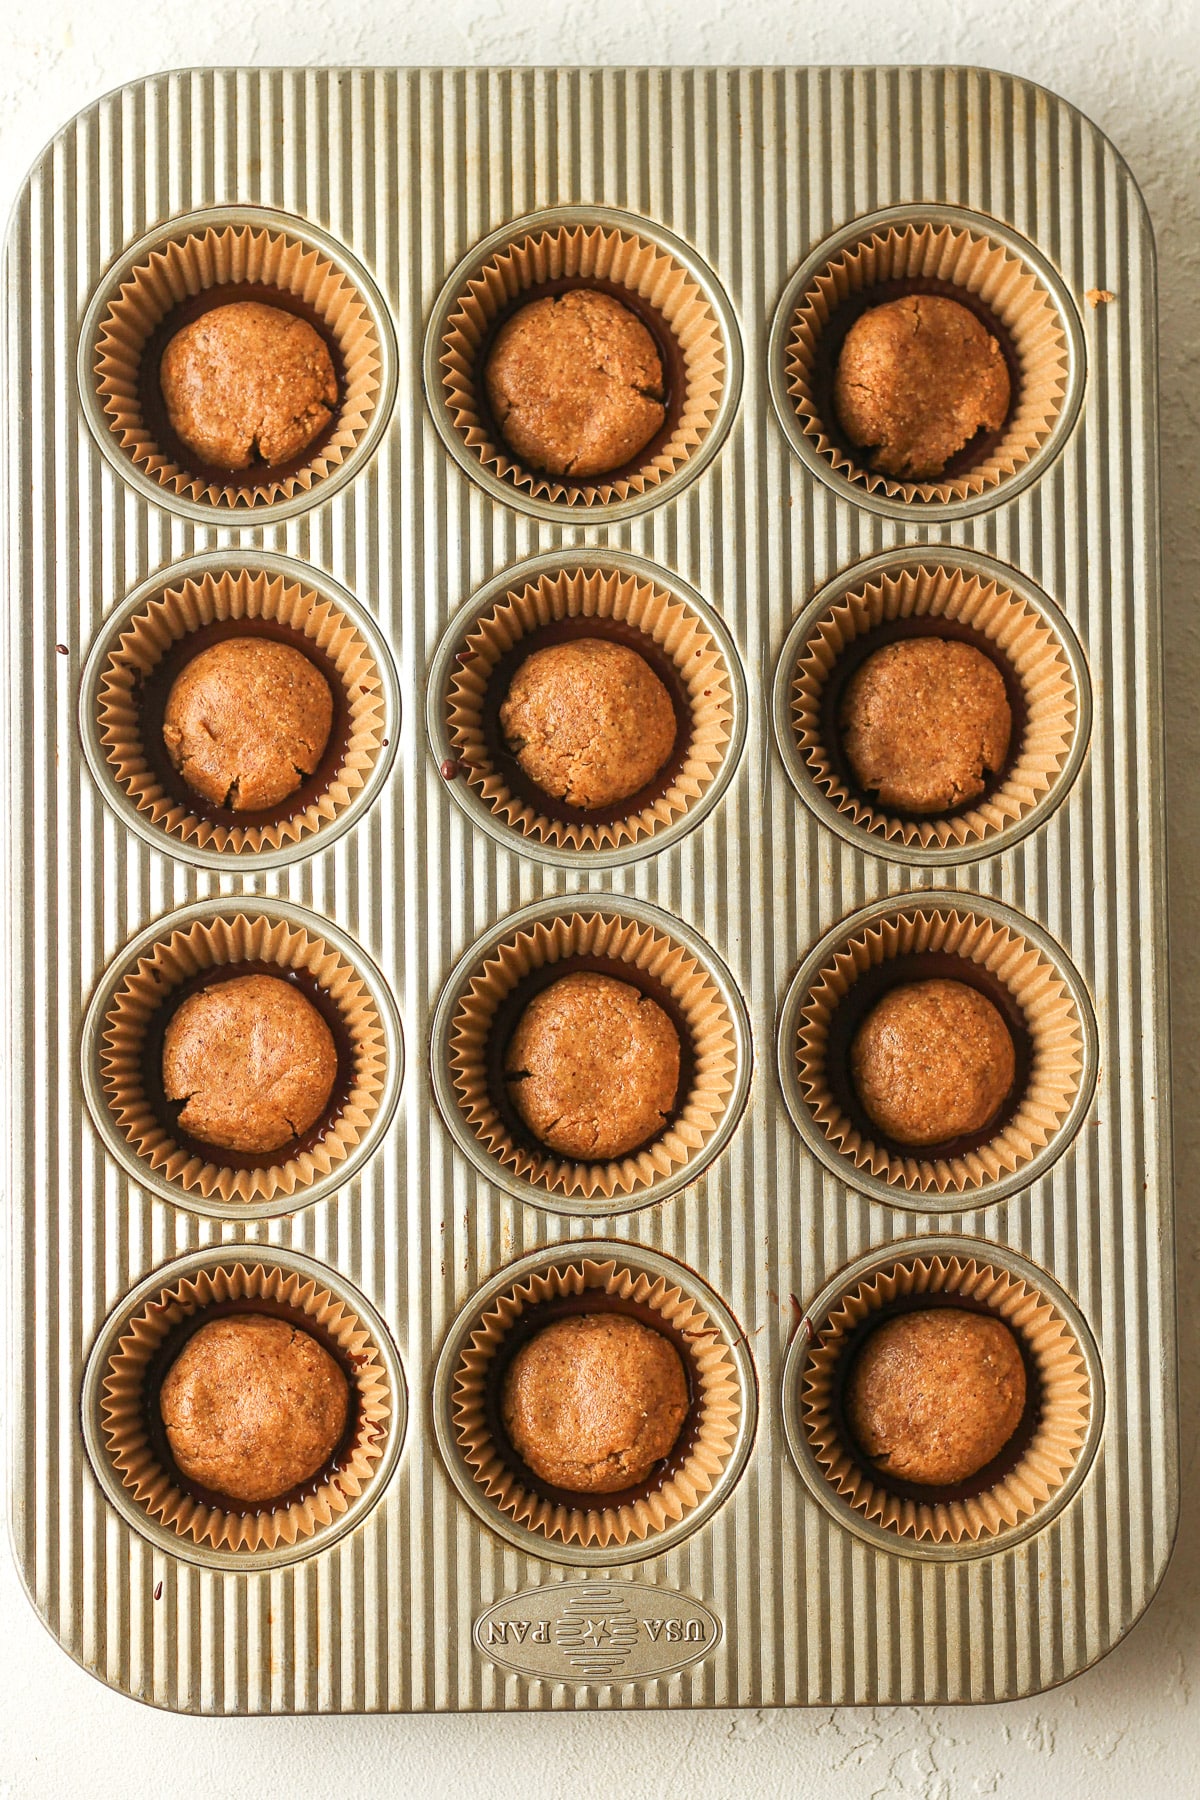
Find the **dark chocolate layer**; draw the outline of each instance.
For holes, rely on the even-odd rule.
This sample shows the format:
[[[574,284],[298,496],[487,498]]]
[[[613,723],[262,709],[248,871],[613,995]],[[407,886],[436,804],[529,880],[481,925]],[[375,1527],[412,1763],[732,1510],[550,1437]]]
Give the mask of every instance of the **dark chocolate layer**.
[[[506,1074],[505,1061],[510,1040],[527,1005],[536,995],[568,975],[581,972],[595,972],[634,987],[661,1007],[677,1033],[680,1051],[679,1079],[671,1115],[653,1135],[624,1154],[633,1157],[657,1141],[671,1128],[690,1092],[696,1072],[693,1033],[676,999],[656,976],[638,966],[616,958],[594,955],[572,955],[531,971],[504,997],[493,1018],[485,1049],[487,1091],[511,1140],[538,1160],[538,1164],[568,1161],[549,1149],[528,1130],[511,1098],[512,1078]]]
[[[313,461],[335,433],[346,388],[346,369],[339,345],[321,315],[296,294],[265,284],[238,282],[217,285],[183,301],[162,318],[143,347],[138,373],[138,399],[144,424],[161,452],[184,472],[217,486],[251,489],[291,477]],[[319,334],[329,351],[339,398],[328,423],[297,457],[273,465],[257,459],[244,469],[229,469],[201,462],[172,430],[160,381],[160,363],[168,343],[182,328],[221,306],[253,300],[303,319]]]
[[[484,1393],[484,1412],[489,1434],[503,1463],[523,1487],[552,1503],[591,1509],[613,1509],[648,1498],[681,1470],[696,1443],[703,1408],[700,1375],[694,1348],[687,1337],[650,1305],[590,1288],[583,1293],[549,1300],[526,1310],[511,1326],[489,1368]],[[503,1422],[502,1399],[505,1375],[519,1349],[548,1324],[559,1318],[608,1312],[630,1317],[659,1332],[674,1346],[683,1364],[689,1392],[689,1409],[670,1454],[655,1465],[647,1479],[629,1488],[609,1493],[582,1493],[560,1489],[543,1481],[525,1464],[512,1445]]]
[[[969,958],[945,952],[927,951],[889,958],[864,970],[837,1006],[830,1020],[825,1052],[825,1075],[835,1103],[865,1138],[901,1160],[951,1159],[979,1149],[1005,1128],[1019,1110],[1028,1082],[1032,1059],[1032,1042],[1023,1012],[1006,986],[991,971]],[[929,1145],[903,1144],[884,1135],[867,1114],[858,1097],[850,1071],[850,1047],[857,1028],[885,993],[901,985],[935,979],[957,980],[983,994],[998,1009],[1012,1038],[1015,1060],[1014,1083],[997,1112],[982,1130]]]
[[[633,459],[615,468],[582,478],[550,474],[531,469],[531,473],[569,489],[590,489],[639,474],[662,451],[674,436],[682,416],[687,387],[687,371],[682,349],[671,327],[658,309],[621,283],[601,278],[575,275],[552,279],[521,290],[492,320],[479,348],[473,377],[478,413],[491,441],[519,463],[520,459],[508,446],[488,399],[485,375],[490,352],[500,329],[512,316],[534,301],[582,289],[609,295],[637,317],[653,338],[663,372],[662,402],[665,409],[664,423]]]
[[[151,672],[135,684],[133,697],[138,716],[141,747],[146,761],[168,796],[198,818],[214,824],[243,829],[279,825],[302,815],[329,787],[345,760],[353,728],[345,685],[333,660],[299,629],[272,619],[232,619],[201,626],[172,645]],[[163,724],[171,687],[182,671],[196,656],[216,644],[242,638],[260,638],[287,645],[302,653],[324,678],[331,692],[333,707],[329,736],[319,764],[290,795],[273,807],[258,810],[236,809],[214,804],[193,789],[171,762],[163,736]]]
[[[356,1374],[362,1360],[350,1357],[321,1324],[301,1311],[274,1300],[244,1298],[212,1303],[181,1321],[167,1336],[147,1366],[142,1392],[142,1415],[151,1449],[174,1486],[200,1504],[247,1517],[284,1510],[296,1502],[312,1496],[346,1466],[360,1437],[377,1429],[361,1420],[361,1406]],[[160,1390],[169,1371],[191,1337],[213,1320],[236,1315],[262,1315],[285,1319],[314,1338],[337,1361],[348,1381],[347,1425],[329,1458],[305,1481],[266,1501],[248,1502],[208,1488],[182,1473],[172,1454],[159,1403]]]
[[[931,295],[953,300],[974,314],[998,343],[1010,376],[1010,402],[1004,421],[996,432],[981,428],[945,465],[940,475],[927,479],[937,483],[965,475],[992,455],[1005,436],[1019,405],[1021,381],[1020,364],[1011,334],[990,307],[975,294],[952,283],[931,278],[906,277],[890,279],[849,295],[830,317],[815,343],[810,382],[815,408],[826,436],[857,469],[870,474],[874,446],[854,446],[842,429],[834,402],[834,387],[837,365],[845,339],[852,326],[864,313],[890,301],[914,295]]]
[[[954,619],[927,616],[886,621],[848,644],[832,667],[821,694],[818,718],[821,744],[828,765],[847,792],[886,816],[916,823],[928,823],[974,811],[1000,789],[1009,778],[1021,754],[1028,723],[1028,710],[1021,681],[1011,662],[993,641],[971,626]],[[845,750],[841,713],[846,691],[853,676],[874,653],[894,642],[933,638],[967,644],[987,657],[1002,677],[1012,720],[1007,755],[998,771],[983,770],[983,792],[958,806],[931,813],[914,813],[882,804],[875,792],[862,786],[854,772]]]
[[[495,664],[485,690],[481,711],[481,727],[490,763],[514,795],[550,819],[563,823],[610,824],[632,817],[667,793],[679,778],[691,749],[692,713],[690,698],[677,666],[647,632],[618,619],[576,617],[553,622],[524,636]],[[641,656],[666,688],[675,717],[676,733],[671,753],[652,779],[634,794],[610,806],[581,809],[551,795],[530,779],[505,741],[499,713],[516,672],[531,655],[554,645],[593,638],[621,644]]]
[[[203,969],[170,991],[147,1022],[142,1052],[142,1077],[148,1102],[159,1124],[180,1147],[215,1166],[242,1170],[275,1168],[318,1146],[336,1124],[347,1103],[355,1078],[355,1052],[352,1038],[338,1004],[310,972],[254,959]],[[337,1070],[330,1097],[319,1118],[306,1132],[272,1152],[243,1153],[197,1139],[180,1126],[178,1116],[186,1102],[169,1100],[165,1093],[162,1070],[163,1043],[168,1026],[184,1000],[194,993],[246,975],[264,975],[280,979],[298,988],[320,1013],[332,1034],[337,1058]]]
[[[853,1331],[847,1333],[835,1370],[832,1391],[832,1412],[841,1446],[852,1461],[873,1483],[895,1497],[935,1506],[980,1496],[1008,1476],[1022,1460],[1039,1427],[1043,1402],[1042,1381],[1028,1344],[1020,1330],[1009,1325],[1025,1369],[1027,1399],[1015,1431],[995,1458],[959,1484],[937,1486],[905,1481],[870,1459],[854,1437],[847,1413],[847,1388],[855,1360],[869,1335],[888,1320],[904,1314],[946,1308],[987,1316],[1008,1325],[992,1307],[972,1296],[947,1292],[903,1295],[867,1315]]]

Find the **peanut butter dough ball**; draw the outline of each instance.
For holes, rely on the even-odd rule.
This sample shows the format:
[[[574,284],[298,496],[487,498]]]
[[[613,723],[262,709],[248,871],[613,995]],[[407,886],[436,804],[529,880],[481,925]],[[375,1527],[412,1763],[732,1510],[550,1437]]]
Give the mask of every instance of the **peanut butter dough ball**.
[[[317,1007],[291,983],[279,977],[253,974],[212,983],[187,997],[170,1020],[164,1036],[162,1064],[163,1089],[169,1102],[185,1101],[177,1120],[186,1133],[208,1144],[243,1154],[263,1154],[282,1148],[314,1125],[329,1101],[337,1071],[337,1053],[332,1034]]]
[[[201,464],[228,471],[245,470],[257,459],[270,466],[294,461],[329,424],[338,401],[337,383],[329,349],[319,333],[305,320],[279,308],[254,301],[241,301],[212,308],[171,337],[162,355],[159,373],[160,386],[172,431]]]
[[[171,762],[193,791],[213,805],[250,813],[278,807],[318,767],[327,745],[333,719],[333,698],[326,678],[299,649],[267,638],[246,636],[215,643],[188,662],[172,684],[164,711],[163,738]]]
[[[902,1314],[882,1323],[868,1335],[851,1368],[847,1384],[847,1417],[860,1448],[883,1472],[908,1482],[946,1487],[965,1481],[997,1457],[1020,1423],[1026,1400],[1026,1376],[1021,1354],[1011,1330],[1000,1319],[955,1308],[936,1308]]]
[[[983,1130],[995,1116],[1011,1090],[1016,1070],[1013,1040],[999,1011],[985,995],[963,982],[937,979],[903,984],[885,993],[856,1031],[850,1053],[852,1081],[868,1117],[885,1136],[904,1145],[929,1146]]]
[[[834,382],[834,405],[840,425],[853,445],[873,448],[870,466],[886,475],[923,481],[941,474],[947,462],[981,430],[998,431],[1007,416],[1010,399],[1010,376],[1000,345],[968,308],[948,298],[913,294],[873,308],[861,315],[848,331],[839,356]]]
[[[581,288],[528,302],[500,327],[487,359],[485,382],[491,409],[506,445],[523,464],[556,475],[583,478],[605,473],[629,463],[659,431],[666,417],[663,368],[652,335],[632,311],[608,294]]]
[[[876,794],[882,806],[921,815],[963,806],[983,792],[987,773],[1001,770],[1008,752],[1013,721],[1001,673],[989,657],[969,644],[934,637],[896,641],[871,654],[848,682],[841,710],[842,741],[859,786]]]
[[[550,796],[586,810],[610,806],[636,793],[650,782],[670,757],[676,739],[676,718],[668,691],[643,657],[631,649],[610,640],[583,638],[535,651],[516,671],[499,714],[504,737],[526,775]]]
[[[505,1375],[501,1411],[512,1446],[532,1471],[553,1487],[580,1493],[611,1493],[639,1485],[674,1447],[690,1407],[687,1376],[677,1351],[664,1335],[635,1319],[614,1312],[564,1317],[546,1326],[519,1349]]]
[[[623,1155],[659,1133],[674,1110],[680,1070],[680,1046],[676,1029],[662,1008],[632,985],[597,973],[580,971],[565,976],[535,996],[522,1013],[504,1059],[511,1100],[527,1127],[543,1144],[563,1157],[598,1162]]]
[[[309,1479],[331,1458],[346,1430],[349,1405],[349,1382],[336,1360],[312,1335],[282,1317],[246,1313],[217,1318],[200,1328],[187,1341],[162,1383],[158,1404],[173,1458],[185,1478],[232,1500],[254,1504],[276,1499]]]

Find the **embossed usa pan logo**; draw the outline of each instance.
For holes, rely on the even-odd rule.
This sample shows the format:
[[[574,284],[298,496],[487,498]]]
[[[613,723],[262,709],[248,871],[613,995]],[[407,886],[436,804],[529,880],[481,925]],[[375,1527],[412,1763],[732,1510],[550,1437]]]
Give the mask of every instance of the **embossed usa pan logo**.
[[[585,1683],[651,1679],[669,1675],[710,1653],[721,1640],[721,1621],[705,1604],[671,1589],[613,1581],[552,1584],[522,1591],[495,1604],[476,1619],[473,1636],[478,1650],[501,1667],[528,1677]]]

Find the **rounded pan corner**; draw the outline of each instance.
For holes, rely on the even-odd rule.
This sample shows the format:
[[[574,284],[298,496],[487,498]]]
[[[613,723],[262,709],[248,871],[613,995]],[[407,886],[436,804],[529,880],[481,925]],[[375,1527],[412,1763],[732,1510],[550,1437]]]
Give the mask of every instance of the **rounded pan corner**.
[[[18,1544],[15,1529],[14,1484],[10,1489],[6,1539],[0,1550],[7,1549],[22,1594],[34,1616],[54,1645],[80,1672],[110,1692],[154,1712],[182,1715],[194,1712],[194,1708],[171,1705],[112,1680],[88,1663],[81,1652],[60,1635],[35,1594],[31,1585],[27,1566]]]
[[[181,66],[156,71],[116,84],[77,109],[61,122],[40,146],[28,163],[16,188],[5,219],[3,232],[0,236],[0,251],[7,256],[18,214],[36,175],[51,158],[57,146],[87,117],[95,113],[116,96],[147,87],[151,82],[176,76],[190,76],[194,71]]]
[[[1092,132],[1113,158],[1134,197],[1139,218],[1148,241],[1152,267],[1157,265],[1157,244],[1154,226],[1144,193],[1126,155],[1104,128],[1088,113],[1055,89],[1024,75],[985,64],[950,64],[944,66],[948,71],[987,76],[1030,95],[1037,101],[1050,102],[1074,121]]]
[[[1171,1469],[1171,1526],[1165,1549],[1155,1567],[1144,1599],[1130,1618],[1126,1619],[1100,1649],[1078,1665],[1037,1686],[997,1696],[991,1703],[1005,1705],[1035,1698],[1058,1690],[1083,1677],[1112,1655],[1143,1623],[1159,1597],[1177,1551],[1180,1520],[1180,1490],[1177,1467],[1173,1461]]]

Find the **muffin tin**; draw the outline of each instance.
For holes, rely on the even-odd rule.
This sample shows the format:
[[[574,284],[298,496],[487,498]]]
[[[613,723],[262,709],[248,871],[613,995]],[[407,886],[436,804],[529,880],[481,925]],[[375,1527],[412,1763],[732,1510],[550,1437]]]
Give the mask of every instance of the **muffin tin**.
[[[1144,1610],[1170,1555],[1177,1503],[1160,680],[1154,255],[1142,201],[1116,151],[1065,102],[1010,77],[971,70],[186,71],[134,83],[79,114],[35,163],[12,220],[5,265],[10,556],[9,817],[10,1238],[17,1300],[9,1402],[15,1547],[32,1600],[68,1652],[115,1688],[164,1707],[214,1713],[655,1707],[990,1700],[1040,1691],[1101,1657]],[[262,948],[270,938],[360,982],[371,1016],[370,1099],[342,1161],[258,1183],[223,1179],[124,1129],[122,984],[162,944]],[[341,1497],[267,1532],[189,1515],[138,1462],[138,1344],[161,1296],[297,1295],[366,1336],[379,1441]],[[280,842],[210,834],[143,791],[117,656],[192,603],[257,606],[268,591],[355,634],[348,679],[368,681],[356,784]],[[177,479],[124,415],[139,294],[257,271],[348,326],[363,408],[338,455],[252,497]],[[560,1519],[515,1490],[480,1433],[479,1388],[516,1307],[563,1302],[583,1288],[696,1328],[707,1423],[660,1492],[623,1507]],[[587,835],[529,815],[468,762],[483,737],[484,639],[601,604],[606,616],[633,606],[685,683],[697,654],[720,690],[692,689],[696,766],[630,828]],[[909,1289],[958,1285],[974,1305],[1007,1308],[1043,1373],[1049,1420],[991,1502],[916,1512],[863,1489],[823,1412],[840,1330]],[[822,1031],[850,968],[917,927],[942,954],[974,954],[1027,1016],[1037,1090],[1024,1138],[911,1169],[861,1143],[821,1084]],[[695,1019],[694,1116],[627,1166],[533,1168],[488,1115],[476,1040],[530,962],[585,953],[634,960]],[[655,468],[585,489],[523,479],[472,415],[473,342],[520,287],[594,273],[676,321],[689,390]],[[979,477],[912,490],[857,474],[819,419],[820,335],[863,280],[967,283],[1003,323],[1037,404]],[[973,816],[931,834],[856,806],[820,754],[820,687],[841,645],[904,609],[958,619],[993,640],[1021,689],[1029,757]]]

